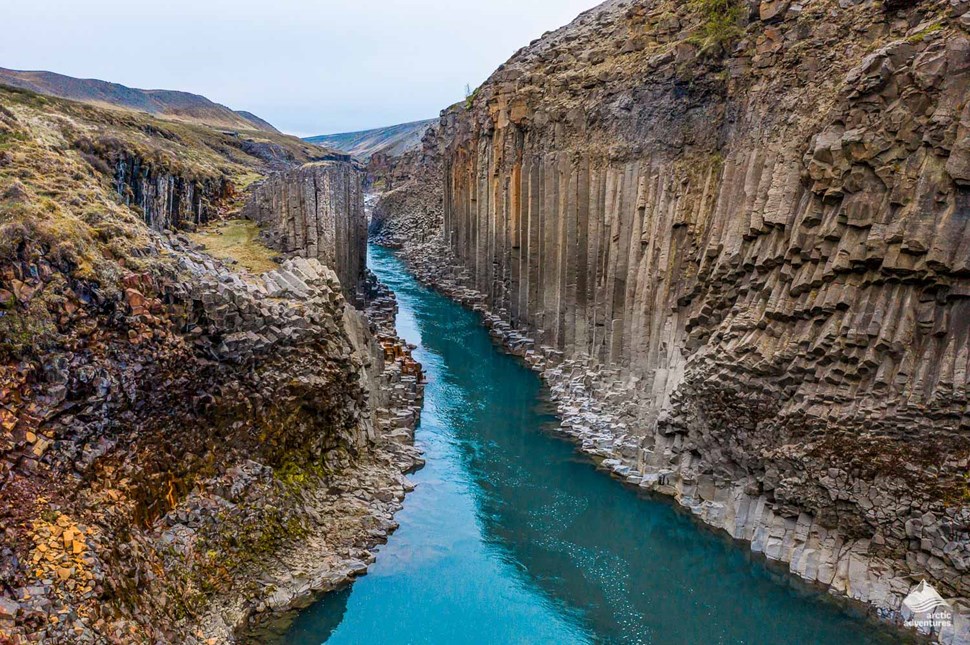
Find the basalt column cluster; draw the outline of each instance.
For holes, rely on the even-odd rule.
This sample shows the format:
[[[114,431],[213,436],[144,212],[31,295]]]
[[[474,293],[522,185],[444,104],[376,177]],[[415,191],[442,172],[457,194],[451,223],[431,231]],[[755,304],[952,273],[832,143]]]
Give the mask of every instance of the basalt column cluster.
[[[894,615],[911,585],[925,577],[952,599],[970,595],[968,372],[970,368],[970,37],[970,3],[953,0],[902,8],[880,2],[750,3],[739,5],[737,34],[716,34],[710,16],[677,2],[608,2],[518,52],[468,100],[443,112],[440,142],[444,168],[444,241],[457,258],[465,286],[484,294],[483,303],[546,358],[547,374],[565,398],[597,394],[614,421],[599,451],[631,481],[675,495],[703,517],[809,578]]]
[[[366,259],[366,224],[363,207],[363,173],[350,161],[336,160],[311,163],[295,169],[273,174],[254,190],[253,198],[243,211],[243,215],[263,225],[268,231],[267,240],[271,246],[287,254],[315,258],[335,269],[346,294],[353,295],[363,279]]]

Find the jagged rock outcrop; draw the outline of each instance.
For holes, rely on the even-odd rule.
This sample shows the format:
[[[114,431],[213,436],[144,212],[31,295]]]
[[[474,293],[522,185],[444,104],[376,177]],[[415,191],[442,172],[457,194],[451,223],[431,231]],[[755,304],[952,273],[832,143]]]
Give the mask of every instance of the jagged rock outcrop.
[[[321,533],[332,542],[371,541],[377,528],[386,532],[395,526],[390,518],[404,494],[380,501],[382,511],[370,523],[317,526],[323,497],[300,490],[321,478],[327,485],[357,489],[361,478],[377,481],[413,467],[414,456],[406,444],[395,448],[400,463],[374,461],[377,424],[396,430],[394,413],[375,414],[386,406],[414,405],[414,400],[392,401],[382,391],[384,353],[344,300],[334,272],[315,261],[298,258],[250,283],[171,239],[171,251],[179,257],[179,272],[167,276],[129,275],[122,300],[96,299],[93,307],[68,296],[63,311],[100,321],[95,333],[74,332],[71,352],[48,350],[40,372],[3,370],[5,442],[1,463],[4,501],[31,500],[41,488],[48,515],[35,516],[34,500],[20,508],[4,505],[5,545],[14,551],[5,557],[8,616],[0,617],[0,632],[39,635],[56,640],[72,633],[82,643],[102,636],[137,641],[208,635],[212,624],[228,623],[228,630],[215,636],[229,637],[266,598],[248,582],[254,570],[266,579],[260,559],[306,534]],[[362,551],[351,551],[341,559],[328,556],[321,581],[336,586],[361,570],[342,563],[360,561]],[[219,600],[220,589],[240,607],[206,616],[201,634],[186,620]],[[40,297],[54,287],[27,276],[25,282]],[[48,625],[50,615],[62,615],[66,623]],[[113,323],[104,318],[107,309],[115,309]],[[124,607],[139,608],[137,615],[126,615]]]
[[[701,517],[836,592],[871,604],[886,618],[901,621],[901,598],[924,577],[952,600],[970,596],[970,506],[966,480],[970,448],[968,387],[970,198],[967,188],[967,91],[970,86],[970,4],[958,0],[887,5],[881,2],[749,2],[725,17],[713,10],[732,4],[610,1],[518,52],[464,103],[443,112],[440,145],[444,167],[444,243],[458,261],[450,270],[440,249],[412,245],[409,254],[423,277],[463,300],[496,313],[488,319],[498,335],[540,369],[553,387],[568,431],[628,482],[672,494]],[[970,642],[970,623],[960,617],[939,636],[946,642]]]
[[[178,188],[249,178],[266,168],[222,134],[89,107],[0,89],[0,638],[0,642],[102,643],[229,642],[273,615],[358,576],[374,558],[370,550],[396,527],[393,517],[410,485],[402,474],[421,463],[411,437],[421,398],[420,368],[388,325],[389,298],[369,282],[370,319],[349,305],[336,274],[341,256],[329,268],[313,257],[292,257],[265,274],[237,273],[191,244],[179,229],[193,224],[180,206],[193,202],[160,191],[131,203],[117,186],[114,161],[140,159],[152,169],[128,174],[123,186],[169,185]],[[349,188],[344,214],[331,213],[365,235],[359,199]],[[347,161],[334,162],[333,173],[357,173]],[[279,138],[280,145],[298,155],[302,146]]]
[[[363,173],[351,161],[325,161],[307,164],[299,168],[274,174],[257,187],[250,202],[243,211],[243,215],[259,223],[267,229],[267,241],[270,246],[288,254],[295,254],[318,259],[328,266],[334,267],[346,293],[352,296],[363,282],[366,260],[366,224],[363,206]]]

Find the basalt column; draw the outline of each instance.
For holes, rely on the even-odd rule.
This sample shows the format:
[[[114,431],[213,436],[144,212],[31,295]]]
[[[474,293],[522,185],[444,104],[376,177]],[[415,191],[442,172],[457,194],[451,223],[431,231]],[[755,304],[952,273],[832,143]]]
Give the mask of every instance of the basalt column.
[[[318,259],[336,272],[346,294],[351,298],[361,283],[365,271],[366,241],[366,224],[363,206],[363,173],[350,161],[325,161],[305,165],[299,168],[273,175],[255,189],[253,198],[242,214],[265,226],[269,244],[285,253]]]

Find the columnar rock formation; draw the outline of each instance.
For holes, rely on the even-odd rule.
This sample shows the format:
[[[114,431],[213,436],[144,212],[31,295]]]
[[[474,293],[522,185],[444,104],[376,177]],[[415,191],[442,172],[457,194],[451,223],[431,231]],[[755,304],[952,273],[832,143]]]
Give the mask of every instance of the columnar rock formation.
[[[611,0],[513,55],[468,101],[443,112],[440,144],[444,167],[444,239],[461,266],[452,274],[472,290],[448,289],[475,303],[479,291],[505,337],[530,350],[564,402],[568,427],[629,481],[675,495],[698,514],[773,558],[787,560],[794,571],[899,618],[900,600],[924,576],[951,599],[970,595],[968,353],[970,342],[970,103],[970,3],[960,0],[913,3],[819,2],[680,3]],[[943,635],[946,640],[970,640],[965,620]]]
[[[232,197],[234,186],[226,178],[195,180],[157,168],[136,155],[119,155],[114,163],[115,189],[126,205],[139,207],[147,225],[157,230],[182,228],[187,225],[204,225],[217,216],[217,203]]]
[[[354,294],[363,279],[366,259],[366,224],[363,207],[363,174],[352,162],[340,160],[310,163],[297,169],[276,173],[255,189],[252,199],[242,213],[267,228],[269,245],[286,253],[315,258],[335,269],[346,293]]]

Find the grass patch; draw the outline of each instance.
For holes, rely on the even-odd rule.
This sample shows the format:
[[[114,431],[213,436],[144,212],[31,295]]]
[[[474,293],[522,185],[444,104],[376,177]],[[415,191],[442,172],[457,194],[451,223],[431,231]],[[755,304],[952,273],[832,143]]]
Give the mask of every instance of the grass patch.
[[[188,236],[194,242],[203,246],[210,255],[223,260],[236,263],[250,272],[257,274],[269,271],[278,267],[278,263],[273,258],[278,254],[258,241],[260,229],[256,223],[245,219],[235,219],[217,223]]]
[[[696,45],[703,51],[707,52],[727,49],[728,45],[743,33],[742,22],[745,9],[738,0],[690,0],[690,6],[701,14],[702,21],[697,31],[689,38],[690,42]]]
[[[482,86],[478,86],[473,91],[466,93],[466,97],[464,103],[465,109],[471,109],[478,94]]]
[[[922,42],[931,34],[941,31],[943,28],[942,22],[936,22],[917,32],[911,35],[906,38],[907,42],[913,44],[917,44]]]
[[[238,192],[242,192],[248,189],[254,183],[264,177],[264,175],[251,171],[250,171],[239,174],[233,179]]]

